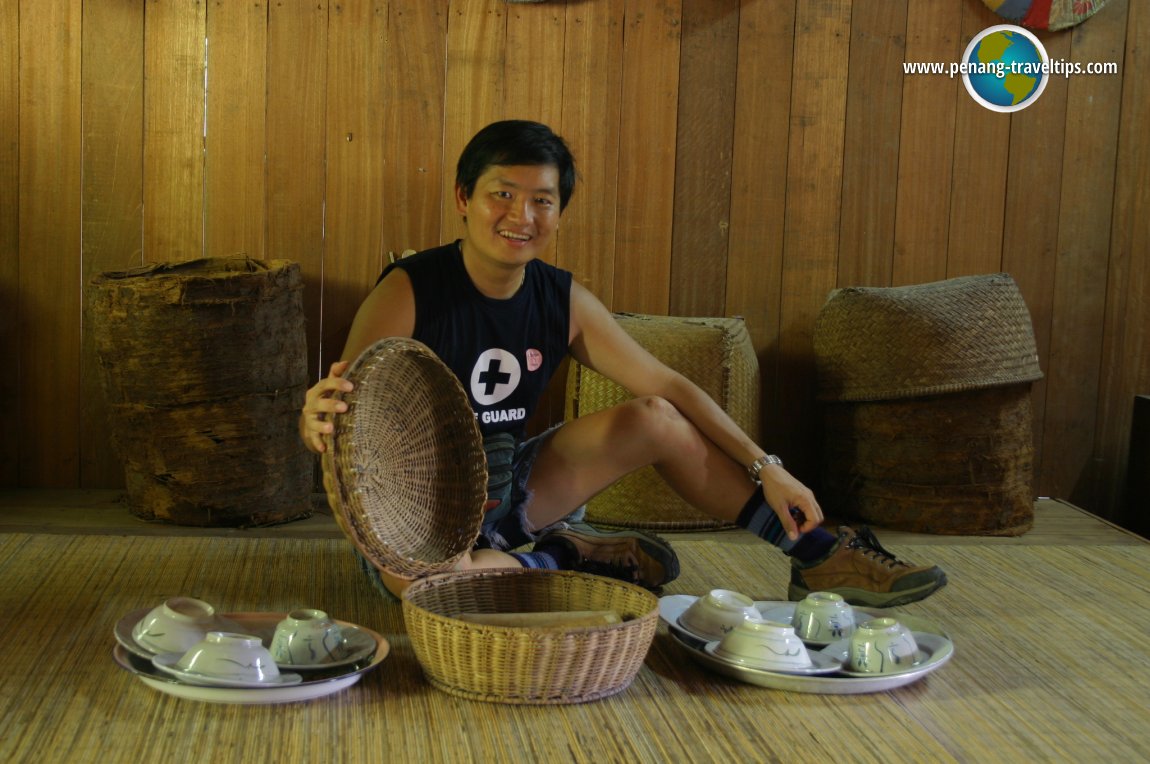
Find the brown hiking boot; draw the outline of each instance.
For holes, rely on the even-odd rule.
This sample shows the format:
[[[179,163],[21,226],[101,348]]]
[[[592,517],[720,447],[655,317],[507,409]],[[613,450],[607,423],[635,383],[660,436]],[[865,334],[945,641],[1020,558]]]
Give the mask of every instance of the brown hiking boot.
[[[562,568],[594,574],[634,583],[649,589],[654,589],[675,579],[679,573],[678,557],[669,544],[657,536],[636,531],[609,531],[598,529],[584,523],[572,523],[566,529],[554,531],[541,538],[534,547],[535,552],[558,548]]]
[[[872,532],[864,525],[857,531],[844,526],[839,528],[839,540],[823,558],[806,564],[793,559],[788,598],[793,601],[801,600],[812,591],[836,592],[853,605],[876,607],[891,607],[921,600],[945,585],[947,581],[945,573],[936,566],[912,566],[897,559],[880,545]]]

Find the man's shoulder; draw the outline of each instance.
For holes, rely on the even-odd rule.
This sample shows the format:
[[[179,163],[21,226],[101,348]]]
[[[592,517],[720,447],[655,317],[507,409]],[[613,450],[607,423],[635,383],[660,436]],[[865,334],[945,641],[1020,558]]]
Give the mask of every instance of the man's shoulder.
[[[386,266],[377,280],[378,284],[394,270],[402,270],[411,275],[434,270],[442,267],[458,250],[455,242],[412,253],[398,259]]]
[[[397,260],[399,264],[412,262],[416,263],[425,262],[431,260],[440,260],[456,256],[459,252],[459,241],[454,241],[434,247],[410,254]]]
[[[572,282],[573,276],[571,272],[541,260],[535,259],[526,264],[527,269],[529,276],[535,273],[535,277],[551,283],[566,287]]]

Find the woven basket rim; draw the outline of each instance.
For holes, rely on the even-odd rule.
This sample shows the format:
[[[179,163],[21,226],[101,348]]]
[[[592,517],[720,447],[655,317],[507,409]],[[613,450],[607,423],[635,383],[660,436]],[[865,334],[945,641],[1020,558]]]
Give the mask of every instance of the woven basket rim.
[[[255,258],[245,255],[236,255],[228,257],[206,257],[180,261],[153,262],[123,270],[102,272],[93,277],[93,283],[101,283],[106,281],[117,282],[139,278],[207,278],[215,275],[232,277],[246,275],[268,274],[297,264],[293,261],[286,259],[265,259]]]
[[[607,588],[613,588],[639,596],[651,603],[650,614],[658,615],[658,598],[650,591],[636,584],[579,571],[524,568],[485,568],[463,571],[443,571],[423,577],[412,583],[404,592],[401,600],[423,610],[418,604],[410,601],[426,590],[447,586],[465,586],[473,581],[511,577],[524,578],[531,577],[557,579],[566,578],[583,580]],[[481,629],[529,629],[533,627],[494,626],[467,622],[469,626]],[[622,624],[610,624],[589,628],[614,629]]]

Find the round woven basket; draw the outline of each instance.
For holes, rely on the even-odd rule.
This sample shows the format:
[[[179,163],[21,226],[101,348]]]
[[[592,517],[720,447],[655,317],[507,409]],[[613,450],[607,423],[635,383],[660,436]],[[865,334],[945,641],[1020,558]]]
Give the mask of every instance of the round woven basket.
[[[926,284],[888,288],[854,287],[833,291],[817,317],[813,338],[820,399],[834,401],[867,401],[903,399],[987,388],[1036,380],[1042,378],[1030,315],[1014,280],[1006,273],[955,278]]]
[[[411,584],[403,596],[403,614],[415,653],[432,685],[450,694],[475,700],[513,704],[568,704],[597,700],[623,691],[639,672],[657,629],[657,597],[638,586],[597,576],[567,571],[497,569],[436,576]],[[623,622],[604,626],[553,629],[484,625],[458,619],[460,613],[507,613],[581,611],[610,610],[618,614]]]
[[[345,376],[356,387],[341,398],[350,408],[337,418],[322,459],[325,487],[334,516],[343,531],[371,563],[401,577],[417,577],[450,569],[473,546],[480,532],[486,495],[487,475],[482,439],[465,391],[449,368],[426,346],[412,339],[385,338],[367,349],[354,361]]]

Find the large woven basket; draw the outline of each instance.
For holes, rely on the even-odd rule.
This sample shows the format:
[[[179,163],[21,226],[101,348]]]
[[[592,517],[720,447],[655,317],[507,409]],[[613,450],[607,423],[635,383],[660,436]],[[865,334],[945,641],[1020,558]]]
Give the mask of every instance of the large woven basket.
[[[926,284],[890,288],[852,287],[833,291],[815,321],[814,342],[819,398],[834,401],[867,401],[904,399],[1029,382],[1042,378],[1029,311],[1013,279],[1006,273],[955,278]]]
[[[617,313],[616,319],[627,333],[654,356],[695,383],[716,401],[744,431],[757,441],[760,430],[760,376],[757,358],[743,319],[710,317],[691,318]],[[646,467],[625,477],[591,500],[586,507],[589,520],[617,526],[663,530],[687,530],[716,528],[728,525],[695,509],[671,490],[653,467]],[[625,389],[577,362],[572,362],[568,372],[565,418],[569,420],[620,404],[632,397]]]
[[[415,654],[431,684],[444,692],[469,699],[512,704],[568,704],[597,700],[620,692],[630,684],[641,667],[656,631],[658,602],[654,595],[635,585],[591,575],[566,571],[516,570],[500,569],[434,576],[412,584],[403,596],[403,614]],[[582,628],[552,629],[484,625],[458,619],[460,613],[548,612],[610,610],[622,617],[622,623]]]
[[[473,545],[480,532],[486,495],[487,474],[482,439],[465,391],[449,368],[428,347],[412,339],[387,338],[366,349],[344,375],[356,388],[342,397],[350,409],[335,419],[335,432],[329,437],[323,458],[324,484],[333,513],[342,530],[371,563],[401,577],[417,577],[450,569]]]
[[[281,523],[310,515],[314,461],[297,436],[296,425],[307,387],[305,320],[302,301],[303,281],[298,262],[231,257],[150,264],[125,271],[101,273],[88,284],[84,327],[91,333],[108,410],[108,424],[113,446],[124,465],[128,510],[140,519],[187,526],[246,527]]]
[[[895,288],[848,288],[833,292],[816,320],[814,340],[820,397],[826,402],[822,504],[828,512],[898,530],[957,535],[1020,535],[1033,523],[1032,471],[1033,441],[1030,384],[1041,377],[1030,316],[1017,287],[1008,274],[991,274]]]

